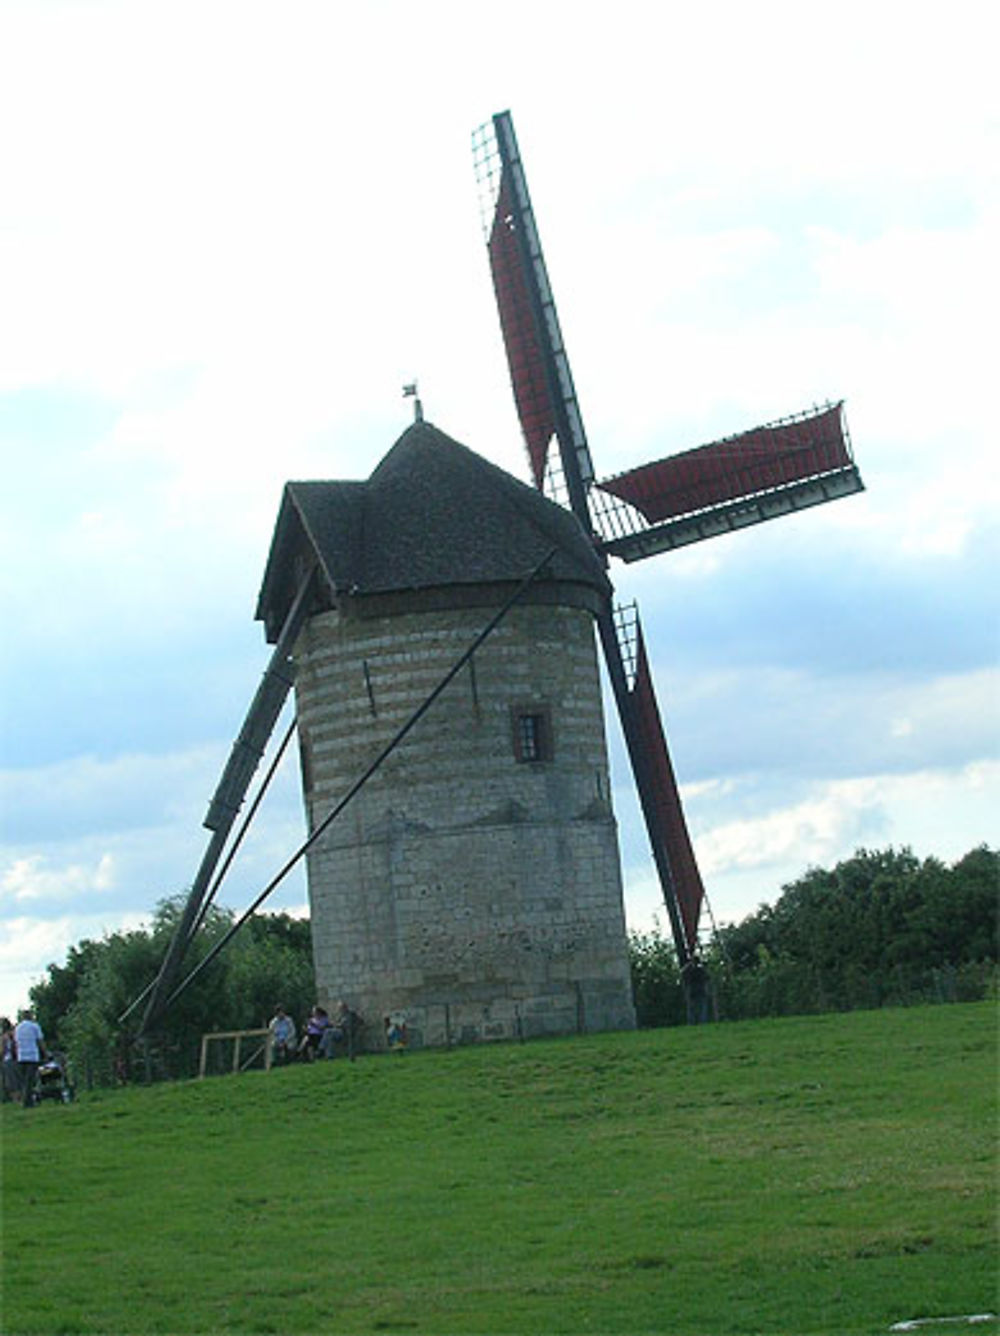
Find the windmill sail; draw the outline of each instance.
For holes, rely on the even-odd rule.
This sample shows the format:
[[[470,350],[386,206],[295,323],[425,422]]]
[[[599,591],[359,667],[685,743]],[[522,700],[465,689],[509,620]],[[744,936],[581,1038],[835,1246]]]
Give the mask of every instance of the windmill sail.
[[[704,896],[704,888],[681,804],[679,791],[666,741],[641,629],[637,625],[637,649],[635,678],[631,689],[637,728],[648,767],[645,789],[653,808],[653,821],[663,833],[664,846],[669,852],[670,866],[669,873],[685,939],[692,955],[697,949],[699,923]]]
[[[841,402],[726,438],[619,474],[596,485],[606,500],[598,513],[605,550],[629,561],[757,523],[863,490],[863,484],[852,456]]]
[[[535,484],[539,489],[543,488],[549,445],[557,429],[548,387],[543,350],[537,337],[530,293],[520,264],[517,241],[512,224],[513,210],[510,178],[506,177],[502,182],[494,210],[488,242],[490,263],[515,402]]]
[[[841,423],[841,403],[785,422],[758,428],[639,467],[598,484],[601,489],[629,502],[650,522],[672,518],[803,480],[853,467]]]
[[[472,137],[479,182],[484,226],[514,395],[536,486],[555,494],[553,499],[566,500],[581,520],[587,522],[586,490],[594,480],[594,472],[575,389],[510,114],[499,113]],[[553,434],[559,443],[557,462],[548,457]],[[552,477],[552,463],[561,464],[561,484]]]
[[[680,963],[685,965],[698,956],[698,925],[705,893],[685,818],[658,705],[636,605],[632,603],[598,620],[608,670],[636,783],[646,827]]]

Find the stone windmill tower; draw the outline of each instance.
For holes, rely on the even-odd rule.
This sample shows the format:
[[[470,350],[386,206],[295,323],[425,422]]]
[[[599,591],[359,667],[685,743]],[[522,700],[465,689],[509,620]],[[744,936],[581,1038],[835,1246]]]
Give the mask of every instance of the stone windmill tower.
[[[405,1012],[412,1041],[427,1044],[632,1027],[634,1019],[593,623],[611,593],[602,565],[574,516],[421,420],[408,428],[366,482],[288,483],[284,493],[257,611],[270,641],[277,640],[305,571],[317,569],[312,605],[293,650],[304,798],[312,830],[548,551],[553,557],[413,731],[309,852],[308,875],[318,992],[327,1003],[344,997],[379,1029],[382,1015]]]
[[[640,561],[863,491],[840,402],[830,403],[597,480],[510,115],[503,111],[473,136],[486,243],[518,414],[536,493],[420,421],[406,433],[366,483],[288,484],[258,607],[275,648],[204,821],[212,836],[145,1009],[144,1033],[223,942],[168,995],[218,881],[214,870],[296,673],[306,803],[313,829],[309,867],[318,978],[325,997],[345,995],[370,1016],[404,1008],[425,1041],[632,1025],[616,848],[593,641],[595,623],[694,1020],[708,1014],[699,936],[704,891],[663,727],[636,605],[613,608],[603,565],[610,559]],[[391,754],[347,816],[326,830],[331,804],[499,608],[504,621],[401,752]],[[506,614],[508,593],[544,559],[548,570]]]

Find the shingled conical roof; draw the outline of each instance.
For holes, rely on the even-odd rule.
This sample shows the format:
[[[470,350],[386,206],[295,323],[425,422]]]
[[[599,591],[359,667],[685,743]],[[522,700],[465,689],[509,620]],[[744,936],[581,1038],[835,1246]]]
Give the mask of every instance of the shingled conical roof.
[[[296,570],[315,561],[324,575],[331,604],[343,597],[519,581],[552,549],[556,549],[545,578],[587,585],[603,596],[611,590],[596,551],[573,515],[426,422],[416,422],[405,431],[366,482],[290,482],[286,484],[257,611],[273,640],[294,594]]]

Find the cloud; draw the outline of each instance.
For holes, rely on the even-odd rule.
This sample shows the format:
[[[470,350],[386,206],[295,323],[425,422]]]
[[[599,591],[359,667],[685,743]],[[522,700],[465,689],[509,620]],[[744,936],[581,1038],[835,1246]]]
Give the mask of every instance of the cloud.
[[[58,832],[63,841],[85,834],[93,838],[182,821],[197,829],[226,752],[221,746],[202,746],[159,753],[128,753],[102,758],[90,755],[68,758],[52,764],[0,771],[0,806],[4,814],[4,838],[10,842],[33,842],[52,830],[52,812],[59,813]]]
[[[39,854],[17,859],[4,871],[0,883],[0,909],[6,911],[6,900],[17,906],[37,900],[52,902],[75,900],[84,895],[105,892],[113,886],[115,881],[114,859],[108,852],[99,858],[96,866],[88,867],[76,864],[57,869],[48,866],[45,857]]]
[[[752,819],[734,821],[709,829],[698,838],[698,855],[703,874],[707,878],[742,869],[780,866],[793,859],[804,867],[825,862],[834,849],[881,837],[885,824],[877,798],[878,780],[850,780],[824,786],[817,795],[793,806]]]
[[[902,677],[978,670],[997,663],[996,617],[1000,609],[992,573],[1000,557],[999,530],[992,517],[982,517],[960,546],[942,554],[936,542],[917,550],[906,542],[914,518],[905,514],[887,531],[857,533],[843,523],[866,498],[852,498],[810,512],[766,524],[700,546],[719,555],[715,565],[675,564],[674,553],[614,575],[620,596],[634,594],[640,601],[646,634],[658,673],[692,676],[719,664],[720,658],[810,672],[820,676],[892,672]]]
[[[982,832],[991,828],[987,815],[1000,794],[1000,761],[985,761],[956,768],[862,776],[812,786],[807,797],[790,806],[711,826],[696,837],[698,855],[707,884],[732,872],[832,865],[861,845],[912,844],[921,856],[958,857],[982,841]],[[955,821],[954,812],[957,805],[965,804],[964,820]]]
[[[36,917],[28,913],[0,920],[0,1009],[4,1016],[15,1017],[19,1009],[29,1004],[29,988],[44,978],[49,965],[64,963],[70,947],[86,939],[100,939],[111,932],[132,930],[142,926],[147,916],[142,913],[63,912],[59,917]]]
[[[809,782],[792,803],[775,802],[776,788],[749,775],[732,782],[725,791],[697,787],[683,792],[706,890],[717,921],[738,921],[759,904],[776,902],[782,888],[814,866],[831,867],[863,847],[909,846],[920,858],[935,856],[951,862],[985,841],[996,847],[995,812],[1000,804],[1000,761],[991,760],[950,768],[931,769],[902,774],[866,774],[841,780]],[[638,858],[626,873],[629,924],[643,930],[658,916],[665,923],[660,891],[647,863]]]
[[[877,670],[827,676],[748,663],[738,667],[708,669],[682,678],[661,673],[658,684],[661,707],[676,768],[685,782],[754,773],[773,773],[790,782],[797,778],[845,778],[860,773],[902,773],[990,759],[1000,751],[1000,670],[995,668],[929,678]]]
[[[99,903],[111,922],[130,910],[149,913],[161,898],[183,892],[193,880],[210,836],[200,825],[229,748],[218,745],[153,755],[127,755],[102,759],[86,756],[52,765],[0,773],[0,803],[5,813],[6,831],[0,849],[0,881],[6,913],[27,905],[35,917],[63,915],[69,903],[78,911]],[[302,841],[305,833],[295,755],[285,756],[220,894],[222,902],[241,908],[259,892]],[[302,868],[298,869],[274,897],[276,906],[304,899]]]

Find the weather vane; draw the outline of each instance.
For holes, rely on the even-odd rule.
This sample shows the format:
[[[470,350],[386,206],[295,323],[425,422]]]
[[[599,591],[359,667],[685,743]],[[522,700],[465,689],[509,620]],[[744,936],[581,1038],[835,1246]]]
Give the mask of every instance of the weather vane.
[[[414,397],[414,422],[423,422],[423,409],[421,401],[418,395],[418,385],[416,381],[403,386],[403,398]]]

